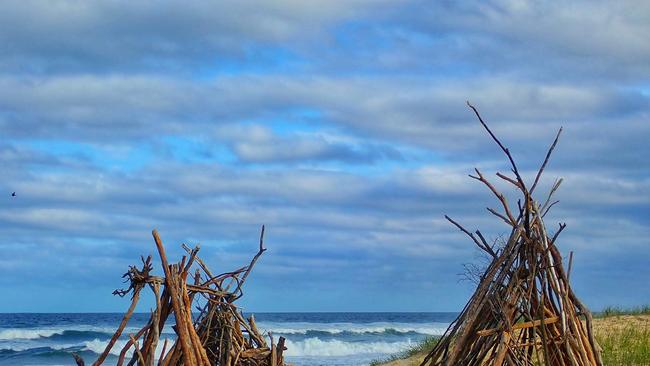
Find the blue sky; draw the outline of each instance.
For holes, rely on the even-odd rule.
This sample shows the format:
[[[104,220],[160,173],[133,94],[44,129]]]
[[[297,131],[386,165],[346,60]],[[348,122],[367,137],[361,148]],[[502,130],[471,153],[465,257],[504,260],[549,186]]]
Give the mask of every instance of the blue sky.
[[[203,257],[215,271],[234,269],[255,254],[260,225],[266,224],[268,249],[248,282],[242,306],[251,311],[459,311],[473,290],[471,283],[460,281],[464,263],[483,260],[471,242],[444,220],[444,213],[496,240],[508,230],[484,209],[496,205],[488,191],[467,176],[475,166],[490,174],[508,169],[503,158],[464,103],[472,100],[517,158],[526,178],[531,179],[558,127],[565,130],[538,194],[545,194],[556,177],[564,177],[557,204],[546,221],[552,232],[560,221],[569,224],[557,243],[563,253],[575,252],[572,278],[576,292],[595,310],[608,305],[630,306],[650,303],[650,147],[650,7],[646,2],[408,1],[379,0],[309,1],[282,0],[205,2],[11,1],[4,3],[0,18],[0,246],[0,312],[122,311],[128,304],[110,293],[121,285],[120,275],[143,254],[155,254],[150,229],[158,228],[172,258],[180,256],[180,243],[201,244]]]

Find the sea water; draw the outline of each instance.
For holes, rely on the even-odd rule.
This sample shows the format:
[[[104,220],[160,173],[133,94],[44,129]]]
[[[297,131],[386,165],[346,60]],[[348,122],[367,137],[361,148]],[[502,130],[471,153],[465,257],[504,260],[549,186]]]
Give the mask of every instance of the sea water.
[[[368,365],[372,360],[384,358],[407,349],[427,337],[441,335],[455,317],[456,313],[255,313],[256,321],[261,331],[270,331],[276,341],[281,336],[286,337],[286,361],[297,366],[351,366]],[[73,365],[72,352],[80,354],[89,365],[102,352],[121,320],[122,314],[104,313],[52,314],[31,314],[0,314],[0,365]],[[130,334],[135,334],[148,320],[149,314],[135,314],[104,365],[114,365],[121,349]],[[174,332],[168,323],[161,336],[161,345],[166,338],[173,342]]]

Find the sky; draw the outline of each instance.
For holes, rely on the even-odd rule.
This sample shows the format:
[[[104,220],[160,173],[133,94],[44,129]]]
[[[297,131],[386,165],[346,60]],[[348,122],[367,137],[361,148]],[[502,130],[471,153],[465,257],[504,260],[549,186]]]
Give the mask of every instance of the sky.
[[[543,201],[556,177],[564,180],[546,224],[552,233],[562,221],[568,224],[556,243],[564,255],[575,252],[571,277],[576,293],[595,311],[609,305],[632,306],[650,303],[650,41],[650,3],[642,1],[398,1],[390,0],[166,1],[4,1],[0,19],[0,312],[122,312],[129,302],[110,293],[123,285],[120,276],[143,255],[156,255],[151,229],[159,230],[171,261],[182,256],[181,243],[200,244],[202,257],[215,272],[229,271],[247,263],[257,250],[260,226],[266,225],[266,251],[248,280],[240,305],[248,311],[460,311],[475,287],[463,279],[463,264],[486,261],[475,245],[443,218],[446,213],[470,229],[480,229],[490,241],[508,235],[508,227],[484,209],[499,206],[487,188],[467,176],[477,167],[514,201],[517,195],[493,174],[508,171],[507,161],[464,103],[471,101],[514,155],[526,180],[531,181],[559,127],[565,128],[535,198]],[[153,301],[147,296],[139,309],[146,312]]]

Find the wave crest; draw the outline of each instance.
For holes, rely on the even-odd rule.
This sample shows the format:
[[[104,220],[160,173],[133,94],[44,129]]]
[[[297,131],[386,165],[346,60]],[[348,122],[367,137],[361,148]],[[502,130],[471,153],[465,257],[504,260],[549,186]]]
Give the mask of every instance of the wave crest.
[[[290,357],[311,356],[327,357],[336,356],[346,356],[366,354],[389,354],[403,351],[415,345],[410,339],[403,342],[347,342],[339,340],[330,340],[324,341],[318,338],[309,338],[302,341],[294,341],[286,340],[287,350],[285,354]]]
[[[375,334],[379,335],[384,334],[402,335],[415,334],[434,336],[438,336],[443,335],[449,325],[446,323],[422,324],[394,323],[381,323],[359,324],[349,323],[323,324],[314,323],[298,323],[294,324],[266,324],[259,326],[275,334],[291,335],[292,334],[311,335],[318,336],[320,332],[324,335],[359,334]]]
[[[19,339],[28,339],[26,340],[44,338],[50,337],[54,335],[59,335],[63,334],[64,330],[60,329],[28,329],[12,328],[10,329],[6,329],[0,330],[0,341],[5,341]]]

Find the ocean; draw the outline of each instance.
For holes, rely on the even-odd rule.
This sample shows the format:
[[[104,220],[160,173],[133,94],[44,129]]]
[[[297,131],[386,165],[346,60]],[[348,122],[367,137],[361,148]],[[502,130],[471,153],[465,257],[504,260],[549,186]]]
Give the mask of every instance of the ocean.
[[[355,366],[368,365],[372,360],[383,358],[406,349],[428,336],[442,335],[457,313],[254,313],[260,330],[271,331],[275,339],[283,335],[287,340],[286,361],[296,366]],[[84,313],[62,314],[52,313],[44,314],[22,313],[18,314],[0,314],[0,365],[75,365],[70,353],[77,352],[85,359],[87,364],[91,363],[102,351],[121,320],[122,314],[114,313]],[[111,356],[103,365],[114,365],[122,345],[129,333],[134,333],[148,321],[148,314],[134,314],[122,338],[113,349]],[[173,341],[174,333],[170,326],[166,326],[161,337],[161,344],[166,337]]]

